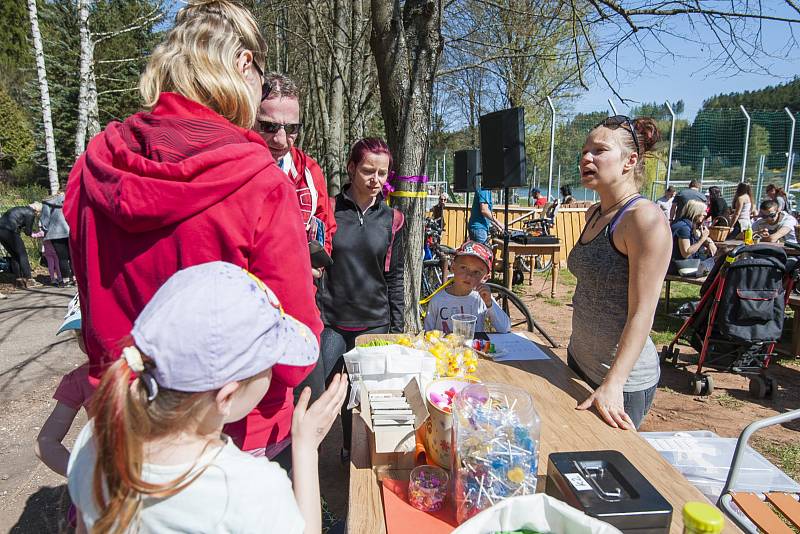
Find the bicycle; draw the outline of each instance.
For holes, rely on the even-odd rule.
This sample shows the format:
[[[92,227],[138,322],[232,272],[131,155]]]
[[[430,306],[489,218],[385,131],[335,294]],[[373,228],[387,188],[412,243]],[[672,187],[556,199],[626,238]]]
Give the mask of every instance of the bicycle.
[[[455,254],[455,250],[441,243],[443,219],[429,219],[425,220],[425,234],[421,294],[423,298],[430,295],[445,282],[449,269],[449,265]]]

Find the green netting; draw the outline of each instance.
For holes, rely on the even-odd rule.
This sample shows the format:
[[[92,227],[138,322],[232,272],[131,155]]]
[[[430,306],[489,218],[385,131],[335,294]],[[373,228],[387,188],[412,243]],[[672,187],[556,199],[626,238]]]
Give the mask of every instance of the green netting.
[[[747,119],[740,109],[711,109],[700,111],[692,122],[682,119],[676,120],[670,183],[679,189],[684,188],[692,178],[703,182],[703,190],[712,185],[719,185],[728,201],[732,198],[736,185],[741,181],[744,162],[744,180],[753,186],[754,197],[761,198],[766,185],[772,183],[783,188],[786,178],[791,121],[784,110],[767,111],[759,110],[748,111],[751,119],[746,161],[744,160],[745,140],[747,136]],[[590,114],[579,114],[574,119],[557,121],[553,180],[551,195],[558,196],[558,185],[570,185],[577,200],[592,199],[592,193],[581,188],[578,164],[582,146],[587,133],[607,115],[604,111]],[[662,141],[647,158],[645,168],[646,179],[642,192],[653,199],[661,196],[666,186],[671,119],[667,113],[655,117],[662,134]],[[539,143],[539,150],[528,150],[532,163],[529,170],[531,184],[546,193],[548,186],[549,137],[546,143]],[[793,170],[791,182],[794,186],[788,191],[790,197],[800,193],[800,125],[796,124],[795,131]],[[794,117],[800,123],[800,112]]]

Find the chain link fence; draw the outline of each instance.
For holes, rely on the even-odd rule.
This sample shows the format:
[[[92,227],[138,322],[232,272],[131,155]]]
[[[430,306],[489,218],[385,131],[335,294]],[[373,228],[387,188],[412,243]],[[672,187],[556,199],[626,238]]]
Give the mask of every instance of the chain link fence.
[[[769,183],[785,189],[794,206],[800,195],[800,128],[797,123],[800,113],[791,114],[785,110],[709,109],[700,111],[692,122],[676,117],[673,130],[672,118],[666,105],[663,114],[654,116],[663,139],[647,157],[645,163],[645,180],[642,193],[654,199],[663,195],[668,184],[679,190],[686,187],[691,179],[701,182],[703,191],[714,185],[719,186],[725,198],[730,203],[737,185],[742,181],[751,185],[754,198],[758,201],[764,198],[764,190]],[[579,162],[582,146],[589,131],[607,116],[605,112],[579,114],[572,118],[556,117],[556,125],[552,179],[549,170],[549,140],[544,147],[529,154],[529,184],[554,199],[559,195],[559,186],[568,185],[577,200],[593,200],[593,193],[584,189],[580,183]],[[670,132],[673,132],[670,152]]]

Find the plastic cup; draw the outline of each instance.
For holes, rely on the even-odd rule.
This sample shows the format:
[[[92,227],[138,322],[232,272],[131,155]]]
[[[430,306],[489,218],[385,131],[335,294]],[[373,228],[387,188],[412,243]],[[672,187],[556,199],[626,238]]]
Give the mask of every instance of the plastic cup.
[[[466,343],[470,343],[474,337],[475,329],[477,318],[476,316],[469,314],[455,314],[451,316],[450,321],[451,332],[454,334],[462,337]]]

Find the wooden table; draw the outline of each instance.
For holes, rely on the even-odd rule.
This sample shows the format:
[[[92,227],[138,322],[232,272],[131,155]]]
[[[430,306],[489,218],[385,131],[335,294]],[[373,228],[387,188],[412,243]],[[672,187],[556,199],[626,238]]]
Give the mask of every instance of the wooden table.
[[[744,244],[743,240],[730,239],[729,240],[714,242],[721,253],[726,253],[736,247]],[[785,247],[783,243],[758,242],[753,244],[769,245],[781,248],[785,251],[788,256],[800,256],[800,250],[789,247]]]
[[[565,364],[534,336],[529,334],[543,351],[551,355],[551,359],[546,361],[507,362],[502,364],[486,360],[479,360],[477,375],[483,382],[499,382],[515,385],[529,392],[534,400],[534,405],[541,418],[541,438],[538,470],[541,483],[545,479],[549,454],[553,452],[615,449],[621,452],[673,506],[671,533],[683,532],[682,507],[688,501],[707,501],[700,491],[695,488],[636,432],[614,429],[601,420],[594,412],[575,410],[575,405],[589,396],[590,390]],[[349,494],[348,533],[386,533],[380,485],[376,471],[370,464],[369,444],[366,427],[360,417],[354,413],[353,420]],[[728,519],[725,532],[740,532]],[[364,340],[376,337],[386,339],[388,335],[364,336]]]
[[[513,266],[515,261],[516,255],[527,256],[539,255],[546,256],[550,256],[552,260],[551,298],[555,298],[555,293],[558,275],[560,260],[560,252],[561,244],[522,244],[511,242],[508,245],[509,256],[508,260],[505,264],[506,282],[506,287],[510,290],[512,289],[513,271]],[[493,243],[501,246],[495,250],[502,252],[503,240],[494,239]]]

